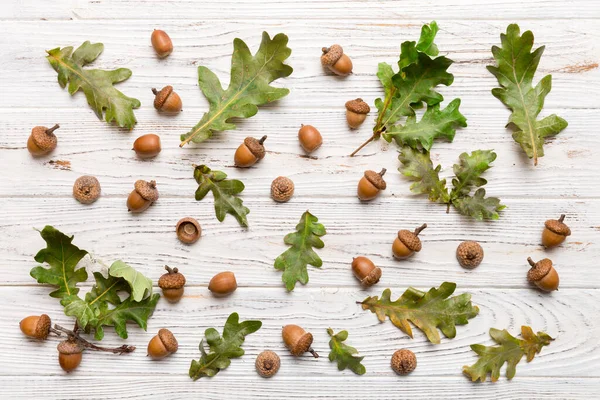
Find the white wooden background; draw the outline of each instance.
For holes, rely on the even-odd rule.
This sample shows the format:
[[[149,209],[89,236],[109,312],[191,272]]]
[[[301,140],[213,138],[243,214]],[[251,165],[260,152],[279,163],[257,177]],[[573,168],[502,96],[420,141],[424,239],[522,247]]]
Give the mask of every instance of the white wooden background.
[[[134,0],[4,0],[0,12],[0,44],[2,51],[0,111],[0,269],[0,398],[33,398],[275,398],[586,398],[600,398],[600,252],[599,127],[600,123],[600,3],[593,1],[520,0],[416,1],[305,0],[300,2],[241,0],[198,1]],[[453,60],[454,85],[441,89],[447,101],[460,96],[469,127],[458,132],[453,143],[435,143],[433,156],[448,168],[463,151],[492,148],[499,156],[488,175],[488,194],[500,197],[508,207],[498,222],[476,223],[409,193],[409,183],[399,175],[396,147],[375,142],[353,159],[347,155],[370,134],[371,123],[354,132],[345,127],[343,102],[360,96],[370,103],[382,93],[375,75],[378,62],[396,63],[401,41],[417,39],[421,25],[432,20],[439,21],[438,47]],[[45,312],[67,327],[72,323],[54,298],[28,275],[36,252],[45,245],[34,229],[48,224],[75,236],[75,243],[106,263],[122,258],[156,281],[167,264],[181,268],[188,280],[185,297],[177,306],[160,301],[146,332],[131,326],[129,342],[140,350],[121,357],[89,352],[78,371],[66,376],[56,362],[55,340],[38,343],[24,338],[17,326],[23,316]],[[197,86],[196,66],[207,65],[227,83],[233,38],[240,37],[255,51],[262,31],[286,33],[290,37],[292,76],[277,83],[291,89],[291,94],[276,104],[262,108],[256,117],[238,123],[239,130],[220,133],[203,145],[178,148],[179,136],[198,121],[208,106]],[[545,146],[546,155],[536,169],[504,129],[509,113],[490,93],[497,81],[484,67],[492,62],[490,49],[511,21],[534,32],[537,44],[547,45],[537,76],[553,73],[553,87],[542,115],[556,113],[569,121],[569,127]],[[418,330],[413,341],[388,322],[382,323],[354,303],[389,286],[397,296],[410,284],[425,290],[446,280],[458,283],[457,293],[469,291],[481,314],[457,330],[457,337],[432,346]],[[58,86],[55,73],[44,58],[44,49],[80,44],[86,40],[105,43],[105,51],[94,66],[101,68],[128,67],[134,75],[118,89],[142,101],[135,130],[126,133],[97,119],[80,93],[72,97]],[[557,338],[532,363],[520,362],[515,379],[473,384],[461,372],[462,366],[476,361],[470,343],[492,344],[487,332],[491,326],[517,333],[523,323]],[[192,382],[187,375],[190,359],[199,357],[197,346],[207,326],[221,329],[227,316],[236,310],[243,319],[261,318],[264,327],[245,341],[246,355],[214,378]],[[286,249],[283,239],[307,208],[327,226],[322,269],[310,268],[310,283],[287,294],[272,261]],[[191,164],[205,163],[245,182],[244,203],[250,208],[250,228],[244,231],[230,215],[222,224],[216,220],[211,199],[195,202]],[[366,375],[359,377],[328,362],[327,327],[349,330],[349,340],[365,357]],[[552,257],[561,277],[560,291],[545,295],[531,288],[526,280],[527,258]],[[321,359],[290,357],[280,340],[280,328],[294,322],[312,331]],[[390,246],[397,229],[414,227],[427,221],[423,251],[406,262],[392,260]],[[161,199],[143,215],[129,215],[124,203],[135,179],[157,179]],[[58,149],[48,157],[33,160],[24,146],[32,126],[60,123]],[[320,47],[339,42],[354,61],[354,74],[344,80],[325,74],[319,63]],[[250,170],[233,169],[233,152],[245,136],[268,135],[266,159]],[[388,190],[370,204],[359,204],[354,187],[364,169],[388,168]],[[171,328],[180,342],[180,351],[163,362],[148,361],[144,347],[161,326]],[[539,244],[543,221],[565,213],[574,234],[558,249],[546,252]],[[154,112],[150,88],[172,84],[183,99],[184,111],[173,119]],[[351,258],[365,254],[384,270],[381,282],[367,291],[360,288],[350,271]],[[71,195],[73,181],[82,174],[93,174],[101,181],[103,197],[91,207],[78,204]],[[481,242],[487,254],[482,265],[472,272],[461,269],[453,257],[457,244],[466,238]],[[139,161],[130,149],[136,136],[152,132],[161,135],[164,151],[153,161]],[[206,289],[210,277],[222,270],[234,270],[240,288],[229,298],[215,300]],[[193,247],[180,244],[173,233],[176,220],[187,215],[198,218],[205,234]],[[324,137],[324,145],[314,156],[305,157],[295,138],[300,123],[317,125]],[[271,380],[260,379],[254,371],[254,357],[268,347],[282,356],[282,370]],[[388,365],[392,353],[402,347],[415,351],[419,367],[408,377],[397,377]],[[287,175],[296,183],[296,195],[288,204],[275,204],[269,197],[269,182],[278,175]],[[176,48],[170,57],[159,62],[150,46],[150,34],[155,27],[168,31]],[[123,341],[108,329],[103,345],[120,345]],[[87,258],[89,270],[102,270],[102,265]]]

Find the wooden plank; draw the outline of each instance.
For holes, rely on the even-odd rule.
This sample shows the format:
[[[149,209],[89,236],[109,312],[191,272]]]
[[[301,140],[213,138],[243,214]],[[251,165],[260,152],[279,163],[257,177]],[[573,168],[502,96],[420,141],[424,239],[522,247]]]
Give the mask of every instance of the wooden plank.
[[[363,255],[369,257],[384,270],[381,283],[368,292],[375,293],[390,285],[430,286],[446,280],[470,287],[529,288],[526,278],[528,256],[536,260],[547,257],[554,261],[561,277],[561,288],[595,288],[600,278],[600,271],[592,260],[600,258],[600,246],[597,241],[600,206],[597,200],[578,201],[562,200],[512,200],[499,222],[477,223],[453,213],[446,215],[444,205],[431,204],[425,199],[385,199],[364,205],[352,200],[297,197],[287,204],[275,204],[269,199],[247,198],[244,202],[251,210],[248,230],[242,229],[230,215],[221,224],[216,220],[211,199],[198,203],[191,199],[161,199],[143,215],[132,215],[127,212],[124,198],[103,198],[90,207],[82,206],[72,199],[56,198],[37,199],[23,198],[0,198],[0,206],[4,216],[0,222],[0,257],[5,268],[2,280],[7,285],[26,285],[34,283],[28,271],[36,265],[32,257],[46,245],[32,228],[40,228],[49,223],[69,235],[75,235],[75,244],[91,252],[96,260],[109,264],[121,258],[156,281],[167,264],[185,271],[189,284],[206,286],[213,275],[224,270],[235,271],[241,287],[275,287],[282,290],[281,273],[273,268],[274,259],[287,249],[282,238],[293,230],[303,212],[308,209],[326,226],[328,233],[324,238],[325,248],[318,251],[325,263],[321,269],[309,267],[310,281],[306,288],[331,287],[358,287],[350,269],[352,257]],[[424,222],[430,225],[422,234],[423,251],[409,260],[395,262],[391,255],[391,244],[399,229],[411,229]],[[545,252],[539,243],[544,220],[565,213],[573,233],[561,248]],[[460,241],[469,239],[481,241],[486,255],[482,265],[471,271],[462,269],[455,260],[455,251]],[[177,241],[174,229],[177,219],[189,215],[196,217],[203,227],[203,237],[195,245],[187,246]],[[88,260],[88,266],[94,270],[102,266]],[[299,284],[296,292],[303,293],[306,289]]]

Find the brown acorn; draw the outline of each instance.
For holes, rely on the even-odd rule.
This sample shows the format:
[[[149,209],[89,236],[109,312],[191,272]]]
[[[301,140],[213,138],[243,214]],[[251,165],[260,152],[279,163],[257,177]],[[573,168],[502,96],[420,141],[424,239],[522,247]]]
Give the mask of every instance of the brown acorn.
[[[542,233],[542,244],[547,248],[551,248],[557,246],[565,241],[566,237],[571,235],[571,229],[563,222],[566,215],[562,214],[558,220],[554,220],[550,219],[545,222],[545,227]]]
[[[234,162],[237,167],[247,168],[253,165],[264,158],[266,152],[263,143],[267,139],[267,135],[265,135],[260,139],[258,140],[252,137],[246,137],[241,145],[237,149],[234,156]]]
[[[365,171],[364,176],[360,180],[358,184],[357,191],[358,198],[362,201],[368,201],[374,199],[378,195],[380,191],[386,189],[386,183],[382,176],[386,174],[386,170],[384,167],[378,174],[374,171],[370,170]]]
[[[234,273],[229,271],[225,271],[217,274],[211,279],[209,283],[208,288],[215,296],[219,297],[226,296],[234,292],[237,288],[237,282]]]
[[[290,200],[294,193],[294,184],[292,180],[286,177],[280,176],[272,181],[271,188],[271,198],[277,202],[286,202]]]
[[[49,128],[42,126],[37,126],[33,128],[27,142],[27,147],[30,153],[34,156],[40,156],[48,154],[56,148],[57,144],[57,137],[53,132],[60,127],[57,123],[53,127]]]
[[[401,349],[396,351],[393,355],[391,359],[391,367],[397,374],[402,375],[406,375],[410,373],[416,369],[417,364],[417,360],[415,354],[411,351],[407,349]]]
[[[322,144],[322,137],[320,133],[314,126],[310,125],[304,125],[302,124],[300,130],[299,128],[298,136],[300,144],[306,153],[311,153],[319,148]]]
[[[147,355],[151,357],[154,360],[159,360],[164,358],[174,353],[178,350],[178,343],[175,337],[170,330],[164,328],[159,330],[158,334],[151,339],[148,345],[147,351]]]
[[[135,181],[134,189],[128,197],[127,202],[128,211],[135,213],[140,213],[146,210],[158,199],[159,195],[158,191],[156,188],[156,182],[153,180],[149,182],[142,180]]]
[[[70,372],[74,370],[80,365],[82,358],[82,353],[84,348],[81,344],[76,341],[72,340],[66,340],[59,343],[57,347],[59,354],[59,363],[62,369],[67,372]]]
[[[182,108],[182,103],[181,99],[178,94],[174,91],[172,86],[169,85],[164,87],[159,91],[154,88],[151,89],[155,96],[154,103],[154,107],[159,111],[172,114],[179,113]]]
[[[348,125],[353,129],[357,129],[365,120],[367,115],[370,111],[370,106],[360,98],[349,101],[345,103],[346,111],[346,117]]]
[[[352,73],[352,69],[353,67],[351,59],[343,52],[343,48],[339,44],[335,44],[328,48],[324,47],[323,46],[322,51],[321,61],[322,65],[327,67],[333,72],[338,75],[342,76],[346,76]]]
[[[465,268],[472,269],[476,267],[480,264],[483,259],[484,254],[483,249],[480,244],[474,241],[464,241],[457,247],[456,256],[461,266]]]
[[[99,181],[95,177],[86,175],[78,178],[75,182],[73,186],[73,195],[76,200],[83,204],[92,204],[99,198],[101,193],[101,189]]]
[[[159,278],[158,285],[162,290],[164,296],[168,301],[172,303],[176,303],[180,300],[184,293],[184,286],[186,283],[186,279],[183,274],[179,273],[178,268],[170,268],[169,266],[165,266],[166,273]]]
[[[536,263],[530,257],[527,260],[532,267],[528,272],[527,277],[528,281],[533,283],[540,289],[548,292],[558,290],[559,282],[559,278],[558,274],[554,268],[551,260],[546,258],[541,260]]]
[[[186,244],[193,244],[201,237],[202,231],[201,227],[199,223],[196,219],[189,217],[185,217],[178,221],[176,227],[176,231],[178,239],[182,242]]]
[[[153,47],[159,58],[164,58],[171,54],[173,50],[173,44],[169,36],[165,31],[161,30],[157,30],[155,29],[151,36],[151,42]]]
[[[369,259],[367,257],[359,256],[360,257],[353,258],[352,267],[353,272],[356,278],[360,281],[363,286],[369,287],[375,284],[380,280],[382,273],[381,269],[375,266],[375,264]]]
[[[414,233],[407,230],[400,230],[398,234],[393,243],[392,250],[394,256],[398,259],[404,259],[412,256],[415,252],[419,252],[421,250],[422,246],[421,242],[418,236],[420,232],[426,228],[428,224],[425,224],[415,229]]]
[[[274,352],[269,350],[265,350],[258,355],[255,362],[255,367],[259,375],[265,378],[269,378],[275,375],[278,371],[280,367],[280,357]]]
[[[137,156],[143,159],[152,158],[156,156],[160,153],[161,149],[161,141],[159,136],[155,134],[146,134],[137,138],[134,142],[133,146],[133,150],[136,152]]]
[[[320,356],[311,348],[313,337],[311,333],[305,331],[304,329],[297,325],[290,324],[283,327],[282,332],[282,339],[292,355],[299,356],[309,351],[316,359]]]
[[[51,320],[49,316],[45,314],[38,316],[29,316],[23,319],[20,323],[20,329],[26,336],[37,339],[46,339],[50,331],[51,325]]]

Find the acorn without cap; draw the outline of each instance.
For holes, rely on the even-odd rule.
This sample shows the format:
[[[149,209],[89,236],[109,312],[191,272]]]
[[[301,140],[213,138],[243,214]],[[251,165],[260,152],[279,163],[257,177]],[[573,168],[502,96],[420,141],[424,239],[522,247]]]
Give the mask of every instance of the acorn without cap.
[[[158,191],[156,188],[156,182],[153,180],[149,182],[142,180],[135,181],[134,189],[128,197],[127,202],[128,211],[135,213],[140,213],[146,210],[158,199],[159,195]]]
[[[101,189],[99,181],[95,177],[86,175],[78,178],[75,182],[73,186],[73,195],[76,200],[83,204],[92,204],[99,198],[101,193]]]
[[[196,219],[190,217],[186,217],[179,220],[176,226],[176,232],[178,239],[182,242],[186,244],[192,244],[196,242],[201,237],[202,231],[201,227],[199,223]]]
[[[46,339],[50,331],[51,325],[51,319],[47,314],[43,314],[39,316],[29,316],[23,319],[20,323],[20,329],[26,336],[37,339]]]
[[[419,252],[421,250],[422,246],[421,242],[418,236],[420,232],[426,228],[428,224],[425,224],[415,229],[414,233],[407,230],[400,230],[398,234],[393,243],[392,250],[394,256],[398,259],[404,259],[412,256],[415,252]]]
[[[35,126],[32,130],[27,142],[27,147],[30,153],[34,156],[40,156],[48,154],[56,148],[57,144],[57,137],[53,132],[60,127],[56,124],[50,128],[43,126]]]
[[[274,352],[269,350],[265,350],[258,355],[255,362],[255,367],[259,375],[265,378],[269,378],[275,375],[278,371],[280,367],[280,357]]]
[[[177,113],[181,111],[182,107],[182,103],[181,99],[178,94],[174,91],[172,86],[168,85],[157,91],[154,87],[151,91],[155,94],[154,105],[155,109],[167,113]]]
[[[159,360],[166,357],[171,354],[176,352],[178,349],[178,343],[175,337],[171,331],[164,328],[159,330],[158,334],[151,339],[148,345],[147,354],[154,360]]]
[[[155,29],[151,36],[151,42],[154,49],[159,57],[160,58],[164,58],[171,54],[173,50],[173,45],[172,41],[169,36],[165,31],[161,30]]]
[[[214,296],[219,297],[226,296],[234,292],[237,288],[237,282],[234,273],[230,271],[225,271],[215,275],[209,282],[208,289],[212,292]]]
[[[346,111],[346,117],[348,125],[353,129],[357,129],[365,120],[367,115],[370,111],[370,106],[360,98],[349,101],[345,103]]]
[[[306,153],[311,153],[319,148],[322,144],[322,136],[318,130],[314,126],[301,124],[301,128],[299,129],[298,136],[300,144]]]
[[[566,237],[571,235],[571,229],[563,222],[566,215],[562,214],[558,220],[549,219],[545,223],[545,227],[542,234],[542,244],[547,248],[551,248],[557,246],[563,242],[566,238]]]
[[[184,287],[186,283],[186,279],[183,274],[179,273],[178,268],[170,268],[169,266],[165,266],[166,273],[159,278],[158,285],[162,290],[164,296],[169,302],[174,303],[178,302],[183,295],[184,291]]]
[[[480,244],[474,241],[463,241],[457,248],[456,253],[457,259],[462,267],[472,269],[476,267],[480,264],[483,259],[484,254],[483,249]]]
[[[234,162],[236,166],[244,168],[249,167],[253,165],[264,158],[266,152],[263,143],[267,139],[267,135],[265,135],[260,139],[256,139],[252,137],[246,137],[241,145],[237,149],[234,156]]]
[[[57,347],[59,354],[59,363],[62,369],[67,372],[70,372],[74,370],[80,365],[82,358],[82,353],[84,349],[82,345],[76,341],[70,340],[66,340],[59,343]]]
[[[402,375],[406,375],[410,373],[416,369],[417,364],[417,360],[415,354],[411,351],[407,349],[401,349],[396,351],[393,355],[391,359],[391,367],[397,374]]]
[[[328,48],[324,47],[323,46],[322,51],[321,61],[322,65],[327,67],[333,72],[338,75],[342,76],[346,76],[352,73],[352,69],[353,67],[351,59],[343,52],[343,48],[339,44],[335,44]]]
[[[361,256],[353,258],[352,265],[352,270],[356,278],[360,281],[363,286],[369,287],[375,284],[380,280],[382,273],[381,269],[375,266],[375,264],[369,259],[366,257]]]
[[[280,176],[272,181],[271,188],[271,195],[272,199],[278,202],[286,202],[290,200],[294,193],[294,184],[292,180],[286,177]]]
[[[360,180],[358,184],[357,191],[358,198],[363,201],[368,201],[374,199],[378,195],[380,191],[386,189],[386,183],[382,176],[386,173],[385,167],[378,173],[372,170],[368,170],[364,172],[364,176]]]
[[[155,134],[146,134],[137,138],[134,142],[133,146],[133,150],[136,152],[137,156],[143,159],[152,158],[156,156],[160,153],[161,149],[161,144],[160,137]]]
[[[535,263],[530,257],[527,260],[531,267],[531,268],[528,272],[527,277],[528,281],[534,283],[539,288],[548,292],[557,290],[559,285],[559,278],[558,274],[554,268],[551,260],[546,258]]]
[[[299,356],[309,351],[316,359],[320,356],[311,348],[313,337],[311,333],[305,331],[304,329],[297,325],[290,324],[283,327],[282,332],[282,339],[292,355]]]

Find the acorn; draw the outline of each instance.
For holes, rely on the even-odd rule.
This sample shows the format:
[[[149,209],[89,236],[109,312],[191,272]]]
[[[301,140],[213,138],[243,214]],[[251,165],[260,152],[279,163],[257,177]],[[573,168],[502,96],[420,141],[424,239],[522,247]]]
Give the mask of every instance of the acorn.
[[[164,58],[171,54],[173,50],[173,45],[171,40],[169,36],[165,31],[161,30],[157,30],[155,29],[151,36],[151,42],[153,47],[159,58]]]
[[[146,134],[137,138],[134,142],[133,146],[133,150],[136,152],[137,156],[143,159],[152,158],[159,154],[161,150],[161,141],[159,136],[155,134]]]
[[[545,223],[545,227],[542,233],[542,244],[547,248],[551,248],[557,246],[563,242],[566,238],[566,237],[571,235],[571,229],[563,222],[566,215],[562,214],[558,220],[549,219]]]
[[[154,107],[159,111],[172,114],[181,112],[182,107],[182,103],[181,99],[178,94],[174,91],[172,86],[168,85],[157,91],[156,88],[152,88],[152,92],[153,92],[155,96],[154,103]]]
[[[259,375],[265,378],[269,378],[275,375],[278,371],[280,367],[280,357],[274,352],[269,350],[265,350],[258,355],[255,362],[255,368]]]
[[[48,154],[56,148],[57,144],[57,137],[53,132],[60,127],[59,124],[55,124],[53,127],[49,128],[42,126],[35,126],[32,130],[27,142],[28,151],[34,156],[40,156]]]
[[[338,75],[342,76],[346,76],[352,73],[352,69],[353,67],[351,59],[343,52],[343,48],[339,44],[335,44],[328,48],[324,47],[323,46],[322,51],[321,61],[322,65],[327,67],[333,72]]]
[[[80,365],[82,358],[82,353],[84,348],[81,344],[76,341],[72,340],[66,340],[59,343],[57,347],[59,354],[59,363],[62,369],[67,372],[70,372],[74,370]]]
[[[164,358],[174,353],[178,350],[178,343],[175,337],[170,330],[163,328],[158,331],[158,333],[150,341],[148,345],[147,351],[147,355],[151,357],[154,360],[159,360]]]
[[[370,111],[370,106],[360,98],[349,101],[345,103],[346,111],[346,117],[348,125],[353,129],[357,129],[365,120],[367,115]]]
[[[237,288],[237,282],[234,273],[229,271],[225,271],[217,274],[211,279],[209,283],[208,288],[215,296],[220,297],[226,296],[234,292]]]
[[[176,232],[178,239],[182,242],[186,244],[193,244],[201,237],[202,231],[201,227],[199,223],[196,219],[190,217],[186,217],[181,219],[177,222],[176,228]]]
[[[528,272],[527,277],[528,281],[533,283],[540,289],[548,292],[558,290],[559,282],[559,278],[558,274],[554,268],[551,260],[546,258],[541,260],[536,263],[529,257],[527,260],[532,267]]]
[[[393,355],[391,359],[391,366],[394,371],[399,375],[406,375],[410,373],[416,369],[417,364],[417,360],[415,354],[411,351],[407,349],[401,349],[396,351]]]
[[[355,276],[365,287],[369,287],[375,284],[380,280],[382,273],[381,269],[374,264],[369,258],[361,256],[353,258],[352,265],[352,270]]]
[[[286,202],[290,200],[294,193],[294,189],[295,189],[293,181],[287,177],[279,176],[272,182],[271,187],[271,198],[277,202]]]
[[[159,195],[158,191],[156,188],[156,182],[153,180],[149,182],[142,180],[135,181],[134,189],[128,197],[127,202],[128,211],[135,213],[140,213],[146,210],[158,199]]]
[[[51,325],[51,320],[49,316],[45,314],[38,316],[29,316],[20,321],[20,329],[26,336],[37,339],[46,339],[50,331]]]
[[[178,268],[170,268],[169,266],[165,266],[166,273],[159,278],[158,285],[162,290],[164,296],[168,301],[172,303],[176,303],[180,300],[184,293],[184,286],[186,283],[186,279],[183,274],[179,273]]]
[[[418,252],[421,250],[422,246],[421,242],[418,236],[420,232],[426,228],[428,224],[425,224],[415,229],[414,233],[407,230],[400,230],[398,234],[393,243],[392,248],[393,255],[398,259],[405,259],[411,256],[416,252]]]
[[[457,247],[456,254],[457,259],[462,267],[472,269],[476,267],[480,264],[483,259],[484,253],[483,249],[480,244],[474,241],[464,241]]]
[[[265,135],[260,139],[258,140],[252,137],[246,137],[241,145],[237,149],[234,156],[234,162],[236,166],[244,168],[249,167],[253,165],[257,162],[263,159],[265,155],[265,149],[263,143],[267,139],[267,135]]]
[[[299,356],[309,351],[316,359],[320,356],[310,347],[313,341],[313,335],[305,331],[304,329],[297,325],[290,324],[283,327],[282,332],[282,339],[292,355]]]
[[[301,124],[301,128],[299,129],[298,136],[301,147],[303,148],[306,153],[311,153],[319,148],[322,144],[322,137],[320,133],[314,126],[310,125],[305,125]]]
[[[378,195],[380,191],[386,189],[386,183],[382,176],[386,174],[386,170],[384,167],[378,174],[374,171],[370,170],[365,171],[363,176],[360,180],[358,184],[357,191],[358,198],[363,201],[369,201],[373,199]]]
[[[73,195],[76,200],[83,204],[91,204],[95,202],[100,196],[101,192],[101,188],[98,179],[92,176],[85,175],[78,178],[75,182],[73,186]]]

